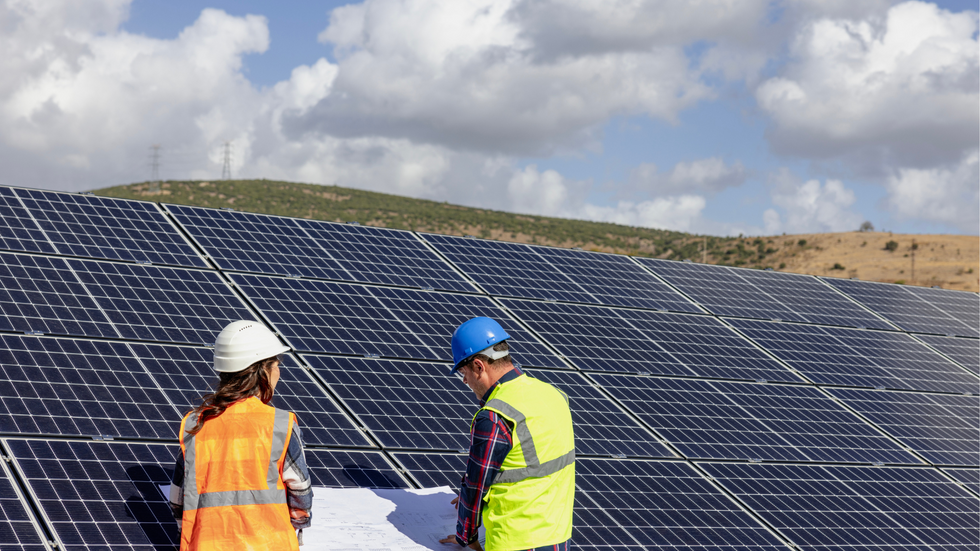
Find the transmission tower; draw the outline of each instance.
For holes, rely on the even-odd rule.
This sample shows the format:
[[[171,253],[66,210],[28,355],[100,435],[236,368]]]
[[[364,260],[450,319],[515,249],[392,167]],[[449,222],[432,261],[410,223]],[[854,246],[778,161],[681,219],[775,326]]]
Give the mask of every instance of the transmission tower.
[[[224,144],[223,160],[222,177],[223,180],[231,180],[231,169],[232,149],[232,145],[230,141],[225,141]]]
[[[151,146],[152,153],[151,154],[151,177],[148,189],[148,193],[159,193],[160,189],[159,173],[160,157],[160,151],[161,147],[158,143]]]

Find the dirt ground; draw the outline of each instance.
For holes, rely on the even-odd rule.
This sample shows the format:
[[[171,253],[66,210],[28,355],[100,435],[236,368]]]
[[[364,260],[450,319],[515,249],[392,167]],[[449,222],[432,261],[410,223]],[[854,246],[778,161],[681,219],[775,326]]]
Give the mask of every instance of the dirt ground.
[[[906,284],[924,286],[938,285],[943,288],[977,292],[980,288],[980,237],[959,235],[923,235],[894,234],[887,232],[849,232],[843,233],[791,235],[770,237],[780,250],[771,256],[773,262],[786,264],[780,271]],[[890,240],[898,243],[894,251],[887,250],[885,246]],[[805,245],[800,245],[799,240],[806,240]],[[917,246],[913,256],[913,241]]]

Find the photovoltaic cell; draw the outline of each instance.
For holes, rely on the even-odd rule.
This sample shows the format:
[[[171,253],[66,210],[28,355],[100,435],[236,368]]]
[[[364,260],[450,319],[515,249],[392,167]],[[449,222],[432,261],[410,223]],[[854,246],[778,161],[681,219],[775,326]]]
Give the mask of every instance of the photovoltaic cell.
[[[0,187],[0,248],[5,250],[47,253],[55,253],[55,250],[48,240],[40,230],[36,222],[32,219],[27,210],[19,201],[11,188]]]
[[[976,391],[978,384],[977,378],[921,344],[907,334],[733,319],[725,320],[780,359],[801,372],[817,384],[823,384],[962,393]]]
[[[74,260],[68,262],[100,306],[107,313],[122,338],[201,344],[212,343],[223,327],[232,321],[253,319],[254,315],[224,282],[216,272],[116,263]]]
[[[701,309],[633,262],[626,256],[558,248],[544,247],[531,247],[533,251],[545,258],[556,269],[572,279],[596,300],[592,301],[602,304],[642,308],[701,313]]]
[[[399,452],[391,454],[418,482],[422,488],[448,486],[458,491],[466,468],[468,454],[410,453]]]
[[[5,551],[47,551],[37,527],[31,519],[25,504],[21,499],[6,465],[0,465],[0,543]]]
[[[311,449],[307,448],[303,451],[310,471],[312,486],[351,488],[356,487],[385,489],[408,488],[408,484],[385,459],[380,452]]]
[[[174,445],[74,441],[6,440],[7,444],[49,526],[53,528],[61,549],[78,550],[130,549],[135,550],[168,548],[178,544],[178,530],[169,506],[158,485],[171,483],[175,455],[180,449]]]
[[[642,427],[581,375],[577,373],[534,369],[525,371],[531,376],[553,385],[568,394],[573,421],[577,456],[588,455],[623,455],[633,457],[652,457],[671,458],[676,456],[659,442],[658,438]]]
[[[976,396],[967,396],[846,389],[826,389],[830,393],[934,464],[980,466],[980,426],[976,423],[980,416],[980,399]]]
[[[449,365],[430,363],[317,356],[306,355],[305,359],[344,403],[364,424],[384,447],[400,449],[457,450],[469,447],[469,424],[478,407],[474,394],[454,376],[449,375]]]
[[[980,470],[976,469],[948,468],[943,468],[942,470],[955,479],[963,484],[969,489],[980,496]]]
[[[977,293],[962,291],[912,286],[907,286],[906,290],[932,305],[958,321],[965,326],[974,330],[973,336],[978,336],[978,320],[980,320],[980,297]]]
[[[802,380],[714,318],[709,317],[579,305],[500,299],[511,312],[579,368],[584,370],[712,377],[721,378],[780,380],[798,382]]]
[[[171,439],[176,437],[175,419],[178,413],[141,365],[137,357],[125,343],[7,335],[0,336],[0,433],[34,435],[109,436],[115,437]]]
[[[700,459],[771,460],[855,462],[876,462],[912,464],[922,463],[813,387],[671,379],[617,375],[596,374],[592,377],[605,389],[689,458]]]
[[[475,292],[474,288],[447,264],[409,232],[397,230],[310,220],[297,220],[298,225],[306,230],[315,240],[318,245],[326,251],[352,276],[354,281],[372,283],[468,292]]]
[[[839,466],[723,464],[707,463],[699,465],[801,549],[879,550],[884,549],[975,549],[980,542],[976,520],[980,511],[980,501],[932,468],[913,468]]]
[[[89,257],[197,267],[206,267],[206,264],[153,203],[83,195],[24,189],[18,189],[14,191],[21,199],[60,254]]]
[[[114,338],[119,336],[107,318],[63,259],[35,256],[0,253],[0,330],[79,336],[107,337]]]
[[[924,300],[903,286],[833,278],[820,278],[825,282],[833,286],[902,329],[906,331],[974,337],[980,336],[974,320],[973,324],[962,322],[938,307]]]
[[[641,263],[714,314],[761,319],[775,319],[835,325],[889,329],[894,328],[810,276],[669,261],[660,259],[638,258]]]
[[[980,341],[972,339],[926,335],[915,335],[915,338],[927,344],[971,371],[976,374],[980,375]]]
[[[302,432],[302,440],[305,445],[327,445],[361,447],[374,447],[317,383],[298,364],[291,355],[283,355],[284,363],[280,365],[280,378],[270,405],[295,413]],[[170,398],[179,413],[168,418],[169,438],[176,438],[182,416],[202,403],[202,396],[213,391],[218,378],[213,365],[214,350],[184,346],[148,345],[134,343],[130,345],[164,393]]]

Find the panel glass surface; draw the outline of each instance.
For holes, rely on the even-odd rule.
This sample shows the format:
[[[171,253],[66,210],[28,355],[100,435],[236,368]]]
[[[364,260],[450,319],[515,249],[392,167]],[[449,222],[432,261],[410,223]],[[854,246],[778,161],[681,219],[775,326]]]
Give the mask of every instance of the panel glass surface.
[[[958,481],[962,483],[969,489],[980,496],[980,470],[974,469],[942,468],[943,471]]]
[[[731,324],[768,351],[818,384],[963,393],[976,391],[978,384],[977,378],[921,344],[907,334],[733,319],[725,319]]]
[[[290,218],[241,212],[174,205],[166,205],[168,210],[221,269],[228,270],[333,279],[350,280],[351,276],[325,251],[317,245],[312,236],[300,227],[294,218]]]
[[[532,250],[543,257],[560,272],[568,276],[593,297],[602,304],[675,311],[702,313],[701,309],[633,262],[627,256],[549,247],[531,247]]]
[[[114,338],[119,336],[106,316],[89,295],[63,259],[34,256],[0,253],[0,330],[79,336],[107,337]]]
[[[31,519],[25,504],[21,499],[6,465],[0,465],[0,548],[11,551],[47,551],[37,527]]]
[[[211,344],[224,326],[233,321],[253,319],[253,315],[216,272],[116,263],[69,260],[70,264],[101,307],[108,314],[122,338],[200,344]]]
[[[153,203],[83,195],[23,189],[19,189],[14,192],[20,196],[37,222],[60,253],[68,255],[197,267],[207,267],[206,263],[180,235],[176,229]]]
[[[980,512],[980,501],[933,469],[882,467],[728,464],[699,464],[727,489],[732,492],[801,549],[879,550],[886,549],[975,549],[980,543],[976,520]]]
[[[833,286],[902,329],[907,331],[951,335],[978,337],[980,333],[975,325],[963,323],[934,305],[912,293],[905,286],[832,278],[820,278],[825,282]]]
[[[297,220],[298,225],[306,230],[318,244],[352,276],[354,281],[455,291],[472,292],[477,291],[446,263],[433,253],[410,232],[349,224],[340,224],[310,220]]]
[[[406,488],[410,486],[385,459],[380,452],[311,449],[307,448],[303,452],[309,468],[312,486],[351,488],[355,487],[389,489],[398,488]]]
[[[529,375],[557,387],[568,395],[573,421],[575,440],[576,455],[623,455],[633,457],[654,457],[669,458],[676,457],[658,439],[618,407],[579,373],[532,369],[526,371]]]
[[[176,445],[36,440],[7,440],[7,444],[41,510],[63,545],[58,548],[73,550],[124,550],[167,549],[178,544],[177,526],[167,501],[158,485],[171,483],[175,455],[180,450]]]
[[[330,445],[360,447],[374,447],[316,382],[302,369],[291,355],[283,355],[285,362],[280,365],[280,379],[276,387],[271,405],[296,413],[302,433],[302,441],[307,445]],[[178,414],[168,419],[170,431],[167,438],[176,438],[182,416],[201,403],[202,396],[213,391],[218,378],[213,366],[213,349],[180,346],[150,345],[132,343],[132,348],[163,391],[176,407]]]
[[[924,342],[971,371],[976,374],[980,375],[980,341],[972,339],[926,335],[916,335],[915,338]]]
[[[329,385],[333,391],[386,448],[444,450],[468,449],[469,443],[469,423],[478,408],[476,396],[456,377],[449,375],[449,364],[444,364],[305,355],[306,361]]]
[[[495,295],[588,303],[598,303],[597,299],[540,255],[529,245],[429,234],[424,234],[423,238],[490,294]]]
[[[920,464],[917,459],[816,389],[812,387],[670,379],[621,375],[594,374],[593,378],[606,390],[688,457],[698,459],[773,460]]]
[[[171,439],[176,436],[174,420],[179,415],[125,343],[7,335],[0,335],[0,432],[11,434],[98,436]]]
[[[715,319],[710,317],[577,305],[500,299],[511,312],[579,368],[585,370],[746,379],[759,379],[801,382],[800,378],[779,364]]]
[[[844,389],[827,389],[827,391],[934,464],[980,466],[980,427],[977,422],[980,417],[980,397],[968,396]]]
[[[913,286],[909,286],[905,289],[957,320],[962,324],[975,330],[973,336],[978,336],[977,332],[980,318],[980,296],[976,293],[953,290]]]
[[[750,318],[787,320],[822,324],[889,329],[893,327],[824,285],[811,276],[754,270],[644,258],[637,258],[641,263],[695,300],[709,311],[716,314]]]
[[[0,249],[16,251],[22,251],[46,253],[55,253],[56,251],[40,230],[37,224],[30,216],[28,212],[19,201],[11,188],[0,187]]]
[[[460,324],[475,316],[486,316],[497,320],[511,338],[509,342],[514,359],[522,365],[545,367],[566,367],[564,363],[527,331],[523,329],[487,297],[376,287],[372,287],[368,290],[417,338],[435,355],[433,359],[452,361],[452,354],[450,346],[451,335]]]

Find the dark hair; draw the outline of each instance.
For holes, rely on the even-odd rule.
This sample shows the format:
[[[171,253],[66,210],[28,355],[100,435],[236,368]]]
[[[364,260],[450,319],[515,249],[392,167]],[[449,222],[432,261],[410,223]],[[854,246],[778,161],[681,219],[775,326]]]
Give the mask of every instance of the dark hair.
[[[506,355],[495,360],[493,360],[488,356],[481,354],[476,354],[466,363],[470,363],[475,359],[479,358],[484,361],[487,365],[492,365],[505,362],[510,362],[510,354]],[[509,346],[507,341],[503,341],[493,345],[493,351],[509,351]]]
[[[264,403],[269,403],[273,396],[273,389],[270,379],[271,368],[274,362],[278,361],[278,357],[271,357],[254,363],[242,371],[231,373],[219,373],[219,378],[215,392],[202,396],[202,404],[191,411],[197,415],[197,421],[194,427],[186,431],[193,436],[200,431],[207,420],[217,418],[231,405],[250,396],[256,395]]]

